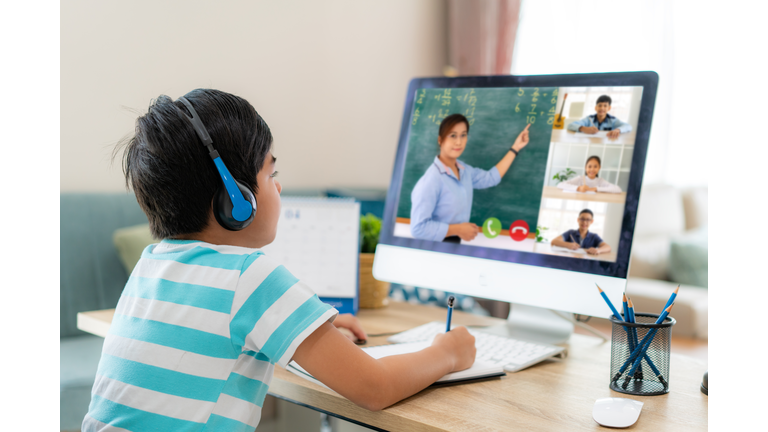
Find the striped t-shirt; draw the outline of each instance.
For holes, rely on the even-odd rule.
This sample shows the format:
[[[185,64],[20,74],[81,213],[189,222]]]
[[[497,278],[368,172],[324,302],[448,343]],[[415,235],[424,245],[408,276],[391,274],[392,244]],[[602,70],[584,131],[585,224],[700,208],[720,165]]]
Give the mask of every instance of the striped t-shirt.
[[[260,420],[262,406],[276,364],[285,367],[302,341],[325,322],[335,319],[338,311],[319,300],[317,296],[283,267],[256,249],[214,245],[197,241],[164,240],[145,249],[122,294],[103,348],[88,413],[82,424],[82,431],[254,431]]]

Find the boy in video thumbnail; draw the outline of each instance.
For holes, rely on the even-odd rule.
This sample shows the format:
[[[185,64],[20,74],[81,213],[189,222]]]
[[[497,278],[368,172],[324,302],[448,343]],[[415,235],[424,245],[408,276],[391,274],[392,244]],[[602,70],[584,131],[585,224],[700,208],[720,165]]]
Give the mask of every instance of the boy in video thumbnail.
[[[611,248],[598,234],[589,232],[588,229],[594,221],[594,216],[592,210],[585,209],[580,212],[577,220],[579,229],[569,230],[552,240],[551,245],[573,250],[584,249],[588,254],[595,255],[609,253]]]
[[[574,132],[580,132],[588,134],[594,134],[600,131],[609,131],[607,135],[610,138],[616,138],[622,133],[626,133],[631,132],[632,126],[609,114],[611,108],[612,100],[609,95],[601,95],[597,100],[595,108],[596,113],[574,122],[568,125],[567,129]]]

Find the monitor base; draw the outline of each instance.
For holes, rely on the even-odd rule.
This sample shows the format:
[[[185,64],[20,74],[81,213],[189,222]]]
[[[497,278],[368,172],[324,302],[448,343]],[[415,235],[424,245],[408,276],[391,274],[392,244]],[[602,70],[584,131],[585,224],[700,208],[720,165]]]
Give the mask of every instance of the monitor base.
[[[505,324],[483,328],[481,331],[500,336],[529,341],[555,345],[567,342],[574,330],[574,325],[565,318],[554,311],[549,309],[512,303],[507,321]]]

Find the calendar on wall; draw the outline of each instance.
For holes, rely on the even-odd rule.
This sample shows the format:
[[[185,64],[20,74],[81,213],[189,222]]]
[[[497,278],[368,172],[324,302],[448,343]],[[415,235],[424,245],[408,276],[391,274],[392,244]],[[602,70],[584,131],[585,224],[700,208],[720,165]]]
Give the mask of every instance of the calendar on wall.
[[[281,213],[274,242],[262,248],[266,254],[281,263],[295,276],[316,292],[320,299],[338,309],[340,313],[356,313],[358,308],[359,244],[360,204],[352,199],[340,198],[317,198],[283,197]]]

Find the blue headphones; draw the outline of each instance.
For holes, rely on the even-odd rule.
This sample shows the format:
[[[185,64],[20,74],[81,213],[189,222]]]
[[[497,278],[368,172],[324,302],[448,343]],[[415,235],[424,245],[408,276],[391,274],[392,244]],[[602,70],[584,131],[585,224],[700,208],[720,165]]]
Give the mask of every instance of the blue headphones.
[[[249,187],[233,179],[229,171],[221,159],[218,153],[213,147],[211,138],[199,117],[189,101],[184,96],[177,99],[184,104],[192,115],[191,117],[180,110],[191,123],[203,144],[207,149],[221,177],[223,185],[219,187],[214,197],[214,215],[219,224],[226,229],[233,231],[241,230],[248,226],[252,221],[257,208],[255,196]]]

